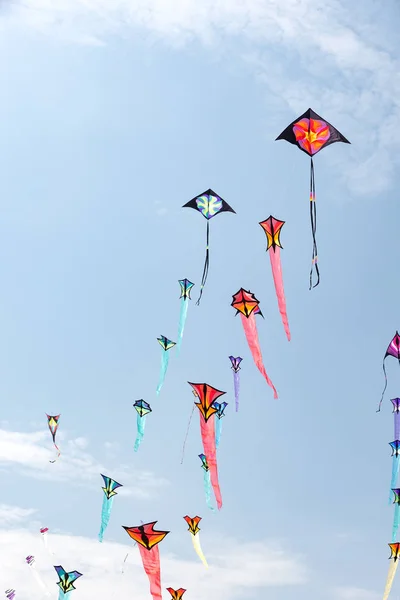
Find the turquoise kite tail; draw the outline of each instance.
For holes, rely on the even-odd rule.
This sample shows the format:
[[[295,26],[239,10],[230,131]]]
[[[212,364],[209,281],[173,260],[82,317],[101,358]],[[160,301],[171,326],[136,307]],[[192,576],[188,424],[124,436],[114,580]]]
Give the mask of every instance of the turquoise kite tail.
[[[210,472],[208,471],[204,473],[204,485],[206,500],[207,505],[209,509],[213,511],[215,510],[212,505],[211,502],[211,483]]]
[[[60,587],[59,592],[58,600],[68,600],[71,592],[68,592],[64,593]]]
[[[180,349],[182,341],[185,324],[187,316],[188,308],[188,303],[189,305],[188,299],[183,298],[182,297],[181,302],[180,316],[178,329],[177,352],[178,357],[179,355]]]
[[[393,458],[392,469],[391,486],[388,503],[392,505],[393,499],[393,494],[392,489],[395,489],[397,486],[397,482],[399,470],[400,462],[400,456],[394,456]]]
[[[216,448],[220,447],[219,446],[222,429],[222,419],[218,418],[216,420],[216,429],[215,427],[216,435]]]
[[[397,534],[399,526],[400,520],[400,508],[399,503],[395,505],[394,517],[392,533],[392,543],[395,543],[397,540]]]
[[[109,521],[114,498],[113,495],[109,500],[104,494],[103,499],[101,518],[101,524],[100,531],[98,535],[99,542],[102,542],[103,540],[104,533],[108,525]]]
[[[143,439],[145,426],[146,416],[147,415],[145,415],[141,417],[138,413],[137,415],[137,436],[135,441],[134,450],[136,452],[137,452],[141,443]]]
[[[160,378],[156,393],[157,393],[158,396],[160,392],[164,382],[168,366],[169,358],[169,356],[168,351],[163,350],[161,364]]]

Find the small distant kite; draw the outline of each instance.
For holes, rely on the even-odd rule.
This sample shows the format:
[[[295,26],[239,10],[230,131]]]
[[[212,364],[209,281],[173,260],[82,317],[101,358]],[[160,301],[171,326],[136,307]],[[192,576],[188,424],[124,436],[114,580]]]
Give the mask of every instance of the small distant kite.
[[[278,306],[281,316],[282,321],[288,341],[290,341],[291,337],[288,321],[282,271],[280,254],[280,250],[282,247],[280,240],[280,233],[285,221],[278,220],[271,216],[259,223],[263,229],[267,237],[267,250],[269,254],[274,282],[276,294],[278,302]]]
[[[218,448],[220,443],[220,439],[222,431],[222,424],[221,419],[225,416],[224,412],[229,403],[224,402],[219,404],[216,400],[213,404],[214,408],[216,408],[217,412],[215,414],[217,418],[216,423],[215,429],[216,431],[216,448]]]
[[[181,295],[180,297],[181,301],[180,316],[178,330],[177,353],[179,354],[183,336],[183,334],[187,316],[189,301],[191,298],[190,294],[192,289],[195,284],[191,282],[187,279],[179,280],[181,289]]]
[[[222,505],[222,500],[219,483],[216,452],[215,429],[215,414],[218,410],[212,405],[218,398],[226,393],[215,388],[205,383],[194,383],[188,382],[191,386],[200,402],[194,402],[200,413],[200,426],[204,452],[210,472],[210,477],[218,508],[221,509]]]
[[[43,527],[39,529],[42,536],[44,545],[46,549],[49,553],[50,555],[54,555],[54,553],[50,547],[48,540],[48,534],[49,530],[47,527]]]
[[[273,390],[275,399],[277,399],[278,395],[275,387],[266,372],[264,365],[260,346],[255,318],[256,313],[263,316],[259,307],[259,302],[252,292],[241,289],[233,296],[231,306],[237,310],[236,315],[240,313],[243,326],[247,341],[255,363],[258,369],[265,379],[267,383]]]
[[[201,517],[196,516],[192,518],[187,515],[184,518],[188,525],[188,530],[192,536],[192,541],[195,551],[205,567],[208,568],[208,564],[205,557],[201,547],[200,540],[200,534],[199,536],[200,529],[198,525],[201,520]]]
[[[385,383],[380,402],[379,403],[377,412],[380,412],[383,399],[388,383],[385,365],[385,360],[389,355],[397,359],[400,366],[400,336],[397,330],[386,351],[383,361],[382,365],[385,379]]]
[[[317,254],[316,231],[316,199],[313,156],[322,149],[333,143],[338,142],[350,143],[344,136],[327,121],[322,118],[310,108],[289,125],[275,140],[284,140],[296,146],[311,158],[310,173],[310,215],[313,244],[312,257],[312,264],[310,274],[310,289],[317,286],[320,281],[319,271],[317,262],[318,258]],[[317,278],[317,282],[313,286],[313,272],[315,268]]]
[[[25,558],[26,562],[30,568],[32,574],[39,586],[44,592],[46,596],[50,596],[50,593],[46,585],[43,581],[35,566],[35,557],[31,555],[30,555]]]
[[[116,489],[123,486],[117,482],[109,477],[102,474],[101,475],[104,481],[104,486],[102,489],[104,493],[102,506],[101,519],[101,525],[100,530],[98,536],[99,541],[102,542],[103,540],[104,533],[108,525],[115,495],[117,495]]]
[[[143,439],[145,427],[146,419],[146,415],[152,412],[150,405],[142,399],[136,401],[133,405],[137,412],[137,435],[134,447],[134,451],[137,452],[141,443]]]
[[[393,488],[392,491],[394,495],[394,499],[393,503],[395,504],[394,516],[392,532],[392,540],[393,544],[396,541],[397,535],[398,530],[400,522],[400,488]]]
[[[394,561],[390,563],[386,584],[384,591],[383,600],[387,600],[389,596],[398,565],[398,561],[400,557],[400,543],[390,543],[389,546],[391,551],[391,555],[388,559]]]
[[[185,204],[183,207],[189,207],[198,211],[207,219],[206,251],[204,267],[200,288],[200,294],[196,304],[199,305],[203,292],[204,287],[207,279],[209,267],[209,246],[210,230],[209,223],[211,218],[223,212],[231,212],[236,214],[232,207],[219,196],[211,189],[209,189]]]
[[[392,470],[390,490],[389,497],[389,505],[392,501],[393,496],[392,491],[397,486],[397,482],[400,464],[400,440],[395,440],[389,444],[392,450]]]
[[[150,584],[150,592],[154,600],[162,600],[161,584],[160,561],[158,544],[165,538],[169,531],[158,531],[153,528],[157,521],[155,521],[135,527],[123,527],[131,538],[137,542],[141,556],[144,569],[148,577]]]
[[[211,485],[210,472],[209,468],[205,454],[202,453],[198,455],[201,460],[202,464],[201,466],[204,471],[204,475],[203,482],[205,493],[206,501],[207,505],[210,510],[214,511],[214,508],[211,503]]]
[[[81,572],[76,571],[66,572],[64,568],[61,565],[57,566],[53,566],[56,571],[60,581],[56,582],[60,589],[59,594],[59,600],[66,600],[69,596],[69,592],[70,592],[76,589],[74,583],[78,578],[82,576]]]
[[[159,394],[163,385],[168,367],[169,360],[169,356],[168,351],[177,344],[162,335],[157,339],[162,349],[161,365],[160,378],[156,393]]]
[[[16,593],[14,589],[9,589],[5,591],[6,596],[7,600],[14,600]]]
[[[57,429],[58,429],[58,422],[61,415],[51,416],[46,413],[46,414],[48,421],[48,425],[50,432],[52,436],[53,443],[58,453],[56,459],[54,460],[48,461],[51,463],[55,463],[57,459],[58,459],[60,455],[60,451],[55,441]]]
[[[241,357],[237,357],[229,356],[231,363],[231,369],[233,370],[234,382],[235,403],[236,413],[239,409],[239,401],[240,383],[240,379],[239,372],[241,368],[240,365],[243,359]]]
[[[170,587],[169,587],[165,589],[170,593],[171,597],[171,600],[182,600],[183,596],[183,595],[186,591],[186,589],[182,588],[178,588],[180,589],[176,590]]]

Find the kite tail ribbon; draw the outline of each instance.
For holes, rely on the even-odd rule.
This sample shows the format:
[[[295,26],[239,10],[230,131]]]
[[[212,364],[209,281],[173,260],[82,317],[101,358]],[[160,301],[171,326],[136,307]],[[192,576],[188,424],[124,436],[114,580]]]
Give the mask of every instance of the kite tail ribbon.
[[[158,396],[160,392],[163,385],[168,367],[169,360],[169,356],[168,351],[164,350],[162,352],[161,363],[160,378],[156,393]]]
[[[385,383],[381,398],[378,406],[378,410],[375,412],[380,412],[382,403],[387,386],[388,383],[387,376],[386,372],[384,358],[383,363],[383,371],[385,379]]]
[[[203,442],[204,453],[206,457],[209,468],[210,478],[218,508],[221,509],[222,505],[222,500],[218,477],[218,472],[216,454],[215,429],[215,415],[212,415],[206,422],[202,414],[200,414],[200,422],[202,442]]]
[[[181,302],[180,316],[178,330],[177,353],[179,355],[181,345],[182,341],[185,324],[187,316],[189,302],[187,298],[182,297]]]
[[[104,533],[108,525],[114,498],[114,496],[108,499],[104,494],[103,499],[101,518],[101,524],[100,531],[98,535],[99,542],[102,542],[103,540]]]
[[[215,428],[216,435],[215,440],[216,448],[218,448],[220,443],[220,439],[222,430],[222,421],[220,418],[216,420]]]
[[[202,297],[204,287],[207,280],[209,267],[209,243],[210,233],[209,220],[207,220],[207,224],[206,245],[206,251],[205,260],[202,277],[200,287],[200,294],[198,299],[195,305],[199,305]]]
[[[394,518],[392,532],[392,543],[396,543],[397,534],[400,522],[400,508],[399,504],[396,503],[394,513]]]
[[[270,249],[269,253],[272,271],[276,293],[278,301],[278,306],[281,316],[282,321],[288,341],[291,341],[291,336],[288,321],[284,288],[280,255],[280,247],[276,246],[274,249]]]
[[[195,551],[205,567],[208,568],[208,564],[201,547],[199,535],[199,533],[192,535],[192,540]]]
[[[138,545],[142,560],[144,569],[148,577],[150,584],[150,592],[154,600],[162,600],[161,583],[160,564],[159,549],[157,545],[148,550],[140,544]]]
[[[211,482],[210,473],[211,472],[208,471],[204,472],[204,481],[203,479],[205,493],[206,501],[206,503],[209,509],[213,511],[215,510],[211,503]]]
[[[313,159],[311,156],[310,175],[310,215],[311,225],[313,244],[312,259],[312,263],[310,273],[310,290],[315,287],[319,285],[320,281],[320,277],[318,265],[317,261],[318,259],[317,243],[316,242],[316,221],[317,217],[316,212],[316,204],[315,183],[314,166]],[[314,268],[317,276],[317,282],[313,286],[313,274]]]
[[[239,372],[233,372],[234,382],[234,386],[235,402],[236,412],[238,412],[239,408],[239,401],[240,383],[240,379]]]
[[[137,436],[136,438],[134,447],[134,451],[137,452],[141,443],[143,439],[145,427],[146,418],[146,414],[141,417],[138,413],[137,418]]]
[[[391,560],[390,564],[386,583],[384,591],[383,600],[387,600],[389,596],[398,565],[399,560],[393,561],[395,560]]]
[[[397,486],[396,485],[399,471],[400,463],[400,457],[399,455],[398,455],[393,456],[392,468],[391,487],[389,495],[389,499],[388,504],[391,504],[393,501],[393,493],[392,489],[396,488]]]
[[[254,313],[251,313],[247,318],[242,314],[240,315],[248,344],[253,357],[253,359],[258,369],[265,379],[268,385],[273,389],[275,399],[279,398],[275,387],[266,372],[264,365],[259,341]]]
[[[60,588],[59,593],[58,600],[69,600],[69,599],[71,592],[63,592]]]
[[[55,459],[48,462],[52,463],[55,463],[58,458],[59,458],[61,453],[56,443],[54,437],[53,440],[53,444],[57,451],[57,455]]]

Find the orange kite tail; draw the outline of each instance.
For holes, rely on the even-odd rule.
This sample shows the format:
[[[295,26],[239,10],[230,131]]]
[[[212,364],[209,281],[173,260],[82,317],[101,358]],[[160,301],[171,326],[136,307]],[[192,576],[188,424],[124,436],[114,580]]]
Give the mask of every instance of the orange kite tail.
[[[252,312],[247,318],[242,314],[240,314],[247,341],[255,363],[258,369],[265,379],[267,383],[273,390],[275,399],[278,399],[278,395],[275,387],[266,372],[263,362],[261,350],[259,342],[255,318],[254,312]],[[207,453],[206,455],[208,461]]]
[[[280,255],[280,249],[278,245],[274,249],[270,249],[269,253],[272,271],[278,303],[278,307],[281,315],[282,322],[289,342],[291,340],[291,336],[288,321],[285,297]]]
[[[222,505],[222,498],[219,483],[216,453],[215,430],[215,415],[211,415],[206,422],[202,414],[200,414],[200,422],[202,442],[203,442],[204,453],[206,457],[209,468],[211,482],[216,500],[218,509],[221,509]]]
[[[159,550],[158,545],[153,546],[149,551],[139,543],[138,546],[141,556],[144,569],[148,577],[150,584],[150,592],[154,600],[162,600],[161,584],[160,563]]]

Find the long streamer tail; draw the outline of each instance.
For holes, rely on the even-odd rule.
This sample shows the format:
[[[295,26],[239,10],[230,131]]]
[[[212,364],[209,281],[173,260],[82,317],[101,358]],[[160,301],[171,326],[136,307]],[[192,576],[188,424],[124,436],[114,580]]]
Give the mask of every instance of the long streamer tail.
[[[313,159],[311,156],[310,177],[310,216],[312,235],[313,244],[312,257],[312,263],[310,273],[310,283],[309,290],[319,285],[320,281],[320,277],[318,265],[318,253],[316,239],[316,218],[317,220],[316,205],[315,180]],[[313,275],[314,269],[317,276],[317,281],[313,286]]]
[[[201,547],[199,533],[192,535],[192,540],[195,551],[205,567],[208,568],[208,564]]]
[[[381,398],[378,406],[378,410],[375,412],[380,412],[382,403],[387,386],[388,383],[387,376],[386,372],[384,359],[382,364],[383,368],[384,378],[385,376],[385,382]]]
[[[254,313],[251,313],[248,318],[241,314],[241,318],[247,341],[255,363],[258,369],[265,379],[267,383],[273,390],[275,399],[277,399],[278,395],[275,387],[266,372],[264,365],[259,341]]]
[[[142,560],[144,569],[148,577],[150,584],[150,592],[154,600],[162,600],[161,583],[160,562],[158,545],[154,546],[149,550],[148,550],[138,543],[138,545]]]
[[[218,509],[221,509],[222,505],[222,498],[219,484],[215,440],[215,415],[211,416],[206,422],[202,414],[200,414],[200,418],[201,434],[203,443],[204,453],[206,457],[209,468],[211,482],[216,500]]]
[[[57,445],[53,439],[53,444],[57,451],[57,455],[55,459],[53,460],[48,461],[51,463],[55,463],[58,459],[59,458],[61,453]]]
[[[215,425],[216,439],[215,437],[216,448],[218,448],[219,447],[222,429],[222,419],[218,418],[220,419],[217,418]]]
[[[206,250],[205,261],[203,271],[200,288],[200,294],[198,299],[195,305],[199,305],[201,300],[205,284],[207,280],[209,268],[209,245],[210,233],[209,220],[207,220],[207,224],[206,245]]]
[[[168,351],[164,350],[163,349],[161,363],[160,378],[158,386],[156,392],[158,396],[164,383],[165,378],[168,367],[169,360],[169,356]]]
[[[392,504],[393,500],[393,493],[392,489],[395,489],[397,486],[397,482],[400,464],[400,456],[397,455],[393,456],[392,468],[391,483],[388,504]]]
[[[400,521],[400,508],[399,504],[396,503],[394,512],[394,516],[392,532],[392,543],[394,543],[398,540],[396,540]]]
[[[182,297],[181,302],[180,316],[178,330],[177,351],[177,355],[179,356],[181,344],[182,342],[184,329],[186,321],[188,309],[189,301],[187,298]]]
[[[390,563],[387,579],[384,591],[383,600],[387,600],[389,596],[398,565],[399,560],[393,561],[395,560],[391,560]]]
[[[138,413],[137,418],[137,436],[135,441],[134,450],[136,452],[137,452],[141,443],[143,439],[145,427],[146,417],[146,415],[145,415],[141,417]]]
[[[289,342],[291,339],[291,335],[289,327],[287,313],[282,272],[280,253],[280,247],[276,245],[275,249],[270,248],[269,253],[274,283],[278,302],[278,306],[281,316],[282,322]]]
[[[34,565],[30,566],[31,571],[36,581],[47,597],[49,597],[50,593],[46,585],[38,572],[35,567]]]
[[[239,403],[240,383],[240,378],[239,373],[234,371],[233,374],[234,380],[234,384],[235,404],[236,412],[238,412],[239,408]]]
[[[113,495],[109,500],[104,494],[103,499],[101,518],[101,525],[100,530],[98,536],[99,541],[102,542],[103,540],[104,533],[108,525],[114,498]]]
[[[211,499],[211,485],[210,472],[208,472],[210,471],[204,472],[204,481],[203,479],[205,493],[206,501],[206,503],[208,507],[211,511],[215,511],[214,507],[212,506]]]

